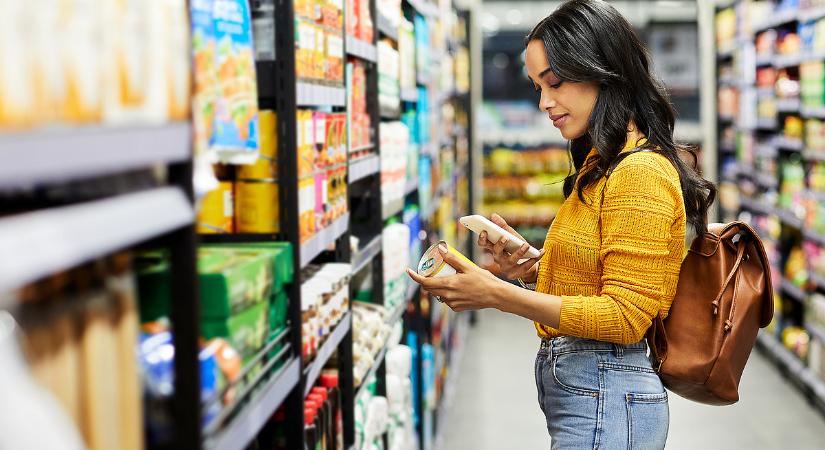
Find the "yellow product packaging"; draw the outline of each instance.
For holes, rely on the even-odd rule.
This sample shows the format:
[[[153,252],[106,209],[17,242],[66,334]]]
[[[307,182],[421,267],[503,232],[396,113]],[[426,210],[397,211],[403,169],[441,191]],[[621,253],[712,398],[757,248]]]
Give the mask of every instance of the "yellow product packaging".
[[[31,78],[36,102],[36,117],[38,122],[53,122],[61,120],[67,100],[67,88],[63,65],[63,59],[55,55],[55,49],[60,47],[59,41],[61,34],[58,30],[60,11],[59,4],[61,0],[41,0],[36,8],[26,7],[34,16],[28,42],[32,48],[31,57],[35,59],[34,73]],[[9,67],[3,57],[5,50],[0,50],[0,72],[7,70],[15,71],[26,67],[25,61],[21,61]],[[25,94],[25,87],[8,95],[0,85],[0,104],[7,100],[13,100],[15,95]],[[25,39],[13,39],[7,42],[5,37],[0,37],[0,47],[7,43],[16,47],[19,51],[24,49]],[[0,11],[4,11],[4,16],[9,13],[8,6],[0,6]],[[27,2],[12,2],[23,7]],[[8,32],[6,25],[0,25],[0,29]],[[0,118],[0,123],[6,123],[6,119]],[[0,74],[0,81],[6,77]],[[0,21],[9,18],[3,16]],[[23,22],[18,26],[25,26]],[[1,105],[0,112],[4,109]]]
[[[328,73],[327,80],[338,83],[343,82],[344,72],[344,43],[341,35],[339,34],[327,33],[327,44],[326,48],[327,54],[327,63]]]
[[[418,264],[417,273],[425,277],[444,277],[457,274],[456,270],[445,261],[438,249],[438,245],[444,245],[450,253],[469,264],[475,266],[475,264],[457,250],[442,240],[434,244],[427,249],[422,256]]]
[[[103,36],[104,56],[101,60],[103,75],[103,100],[105,121],[112,123],[164,122],[167,118],[167,83],[165,79],[169,39],[164,10],[160,8],[160,2],[148,2],[140,0],[110,0],[103,3]]]
[[[234,203],[233,182],[221,181],[217,188],[206,194],[202,200],[198,215],[197,232],[204,234],[211,234],[230,233],[234,232]]]
[[[327,80],[326,73],[327,60],[326,59],[326,36],[327,32],[321,26],[313,25],[315,32],[315,43],[313,57],[313,78],[320,80]]]
[[[279,219],[279,194],[277,180],[240,180],[236,182],[236,197],[235,201],[237,233],[276,233],[280,232]]]
[[[315,167],[316,158],[314,145],[315,139],[313,123],[313,111],[309,110],[298,110],[298,131],[299,136],[298,143],[298,173],[299,179],[307,177],[311,175]]]
[[[185,0],[163,0],[164,9],[163,15],[166,20],[166,25],[169,29],[167,35],[169,39],[163,44],[168,46],[166,66],[166,87],[168,91],[166,97],[168,102],[167,109],[167,114],[170,120],[187,120],[190,114],[191,82],[191,69],[189,52],[191,48],[187,3]]]
[[[57,31],[60,36],[57,57],[63,58],[63,68],[66,79],[67,93],[64,116],[66,120],[77,123],[99,122],[102,117],[103,105],[102,88],[102,58],[103,18],[100,6],[96,0],[64,0]]]
[[[316,30],[314,25],[296,17],[295,22],[295,26],[297,30],[296,49],[296,76],[300,79],[310,79],[314,78],[314,57],[316,45]]]
[[[300,236],[300,241],[304,242],[314,235],[315,231],[315,180],[312,178],[306,178],[299,181],[299,214]]]
[[[327,123],[332,124],[332,116],[322,112],[313,112],[313,128],[314,132],[313,137],[313,146],[315,150],[315,167],[324,167],[332,163],[327,152],[326,140],[327,130]]]
[[[276,112],[269,110],[263,110],[259,112],[259,130],[260,152],[257,161],[253,164],[242,165],[238,166],[237,175],[238,179],[277,179],[277,157]]]
[[[39,9],[26,2],[15,0],[0,0],[0,68],[0,128],[17,128],[31,125],[36,119],[36,98],[32,76],[34,74],[36,57],[29,45],[31,39],[27,37]],[[42,58],[50,56],[43,53]]]

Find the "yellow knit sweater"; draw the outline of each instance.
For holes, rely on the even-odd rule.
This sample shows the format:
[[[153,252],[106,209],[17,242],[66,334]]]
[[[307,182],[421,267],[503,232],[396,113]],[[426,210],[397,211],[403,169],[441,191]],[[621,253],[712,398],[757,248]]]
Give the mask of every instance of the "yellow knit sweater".
[[[560,323],[558,330],[535,322],[539,337],[567,335],[623,344],[635,343],[642,339],[656,314],[666,317],[675,294],[680,267],[684,254],[686,216],[678,173],[668,159],[653,152],[638,152],[624,158],[607,179],[603,179],[584,191],[585,203],[580,200],[575,190],[563,203],[547,235],[544,247],[546,252],[540,263],[536,291],[562,296]]]

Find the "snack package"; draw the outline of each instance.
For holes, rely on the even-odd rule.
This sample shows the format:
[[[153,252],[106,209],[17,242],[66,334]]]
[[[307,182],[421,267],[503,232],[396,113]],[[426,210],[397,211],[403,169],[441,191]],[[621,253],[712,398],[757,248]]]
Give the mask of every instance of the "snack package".
[[[58,33],[60,34],[58,56],[64,58],[62,66],[66,77],[67,93],[67,100],[65,104],[65,119],[71,122],[80,123],[99,122],[102,116],[103,102],[101,84],[102,86],[102,52],[103,24],[101,8],[95,0],[67,0],[63,14],[59,16]],[[10,45],[20,45],[18,40]],[[31,8],[30,4],[23,8]]]
[[[162,16],[168,29],[167,35],[168,39],[164,44],[167,48],[167,60],[165,64],[165,76],[167,92],[167,117],[172,120],[188,120],[190,113],[191,79],[191,69],[189,53],[191,48],[189,27],[186,0],[162,0]]]
[[[251,28],[251,19],[248,3],[243,0],[214,0],[213,9],[214,34],[216,43],[215,68],[217,72],[218,86],[215,102],[214,131],[210,144],[217,151],[219,158],[222,162],[234,164],[248,164],[256,161],[258,153],[258,119],[257,88]]]
[[[58,26],[60,22],[59,0],[45,0],[38,3],[38,8],[25,7],[26,2],[11,2],[15,7],[19,6],[35,13],[29,40],[33,49],[30,54],[35,60],[34,75],[30,78],[34,85],[34,93],[37,104],[37,122],[50,122],[62,120],[61,115],[67,101],[67,82],[63,67],[64,59],[53,56],[54,50],[58,46],[61,34]],[[20,60],[15,64],[8,62],[4,57],[19,57],[0,49],[0,68],[0,72],[12,71],[14,73],[27,67],[25,60]],[[1,84],[9,79],[4,75],[0,75],[0,116],[6,108],[2,104],[9,100],[15,100],[17,95],[25,94],[27,88],[23,85],[18,91],[6,92]],[[4,35],[0,40],[0,48],[5,44],[14,47],[14,51],[25,51],[25,38],[9,39]],[[14,19],[15,12],[4,4],[0,8],[4,13],[0,21],[11,18],[17,26],[25,27],[25,20]],[[0,34],[14,32],[14,27],[2,24]],[[7,119],[0,117],[1,128],[7,123]],[[40,55],[53,55],[50,57],[44,57]]]

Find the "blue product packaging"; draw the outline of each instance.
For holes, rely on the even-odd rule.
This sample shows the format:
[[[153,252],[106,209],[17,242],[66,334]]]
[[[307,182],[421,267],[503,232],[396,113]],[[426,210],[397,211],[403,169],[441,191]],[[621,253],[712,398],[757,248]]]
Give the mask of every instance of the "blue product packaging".
[[[213,0],[213,18],[215,45],[215,61],[214,68],[217,81],[217,93],[215,101],[214,129],[212,135],[211,145],[217,152],[221,162],[236,164],[250,164],[256,162],[258,155],[258,116],[257,87],[250,11],[248,2],[244,0]]]

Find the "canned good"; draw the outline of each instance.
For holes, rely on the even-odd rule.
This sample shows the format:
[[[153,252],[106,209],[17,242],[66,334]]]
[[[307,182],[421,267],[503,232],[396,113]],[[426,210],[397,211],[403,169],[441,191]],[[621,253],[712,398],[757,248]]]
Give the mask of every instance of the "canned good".
[[[206,194],[202,200],[201,206],[198,215],[198,222],[197,229],[198,233],[207,234],[211,234],[230,233],[234,232],[234,212],[233,189],[233,183],[224,181],[219,183],[218,187]]]
[[[261,110],[259,113],[259,156],[257,161],[253,164],[244,165],[238,166],[237,173],[238,179],[248,180],[267,179],[277,179],[277,152],[276,115],[274,111],[268,110]]]
[[[462,260],[474,266],[476,265],[465,256],[444,241],[439,241],[426,250],[420,260],[418,266],[417,273],[425,277],[444,277],[454,275],[458,272],[445,261],[438,249],[438,245],[443,245],[447,248],[449,253],[451,253]]]
[[[238,233],[276,233],[280,231],[279,216],[279,194],[277,181],[271,180],[240,180],[236,182],[236,227]]]

